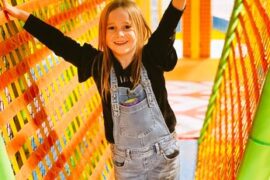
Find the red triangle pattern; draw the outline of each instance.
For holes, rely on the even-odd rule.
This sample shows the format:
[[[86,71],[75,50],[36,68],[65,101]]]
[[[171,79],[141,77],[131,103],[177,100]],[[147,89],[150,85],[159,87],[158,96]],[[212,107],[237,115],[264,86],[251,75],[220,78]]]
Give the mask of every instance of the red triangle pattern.
[[[200,82],[178,81],[166,81],[166,85],[168,92],[168,96],[169,102],[176,115],[177,121],[176,129],[177,137],[180,139],[195,139],[199,137],[201,128],[203,124],[203,122],[207,108],[209,97],[210,97],[213,83],[211,82]]]

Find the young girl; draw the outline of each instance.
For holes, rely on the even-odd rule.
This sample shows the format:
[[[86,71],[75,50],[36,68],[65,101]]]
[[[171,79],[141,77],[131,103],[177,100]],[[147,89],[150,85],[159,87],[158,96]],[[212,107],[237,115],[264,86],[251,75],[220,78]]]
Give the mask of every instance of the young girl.
[[[30,33],[58,55],[62,57],[74,65],[78,68],[79,83],[85,81],[91,76],[93,76],[102,99],[106,138],[111,145],[116,179],[179,179],[179,147],[174,135],[174,131],[176,123],[176,118],[168,102],[163,73],[171,70],[175,67],[177,60],[175,49],[173,47],[175,29],[182,15],[185,4],[185,0],[173,0],[165,12],[161,21],[156,31],[152,34],[135,2],[131,0],[116,0],[109,2],[102,12],[100,17],[99,28],[99,48],[97,49],[86,43],[82,46],[63,34],[58,30],[42,21],[31,14],[8,4],[5,0],[3,0],[4,10],[9,14],[14,17],[25,21],[24,28]]]

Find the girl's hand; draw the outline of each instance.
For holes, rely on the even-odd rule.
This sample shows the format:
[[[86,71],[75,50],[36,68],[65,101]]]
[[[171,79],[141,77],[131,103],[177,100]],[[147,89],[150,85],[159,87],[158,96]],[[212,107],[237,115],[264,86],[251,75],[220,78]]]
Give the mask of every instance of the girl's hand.
[[[13,16],[13,17],[21,20],[26,21],[30,14],[30,13],[27,12],[23,10],[13,6],[8,3],[7,0],[2,0],[3,3],[3,7],[4,13],[9,13],[7,14]],[[8,19],[8,16],[7,17]]]
[[[173,0],[172,2],[173,6],[179,10],[183,10],[186,4],[186,0]]]

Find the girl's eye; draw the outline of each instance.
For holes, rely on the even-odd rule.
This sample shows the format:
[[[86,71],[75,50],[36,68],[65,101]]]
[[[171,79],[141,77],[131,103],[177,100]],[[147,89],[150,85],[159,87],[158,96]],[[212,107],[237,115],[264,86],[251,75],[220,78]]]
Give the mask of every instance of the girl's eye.
[[[131,27],[131,25],[125,25],[125,29],[130,29]]]
[[[108,30],[112,30],[116,29],[112,26],[107,27]]]

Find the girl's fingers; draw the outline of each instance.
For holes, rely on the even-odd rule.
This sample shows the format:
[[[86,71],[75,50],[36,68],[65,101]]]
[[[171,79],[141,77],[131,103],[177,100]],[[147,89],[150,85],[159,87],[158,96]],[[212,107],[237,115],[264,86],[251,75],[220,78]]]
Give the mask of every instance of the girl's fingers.
[[[6,0],[2,0],[4,6],[4,8],[7,4]]]
[[[3,10],[5,16],[8,21],[10,20],[8,13],[6,10]]]
[[[6,10],[6,2],[7,1],[3,0],[2,1],[1,9],[4,11]]]
[[[1,8],[5,9],[6,5],[6,1],[4,0],[2,0],[3,7]]]
[[[5,16],[8,21],[10,20],[8,8],[10,6],[7,2],[6,0],[2,0],[3,6],[2,10],[3,8],[3,12]]]

